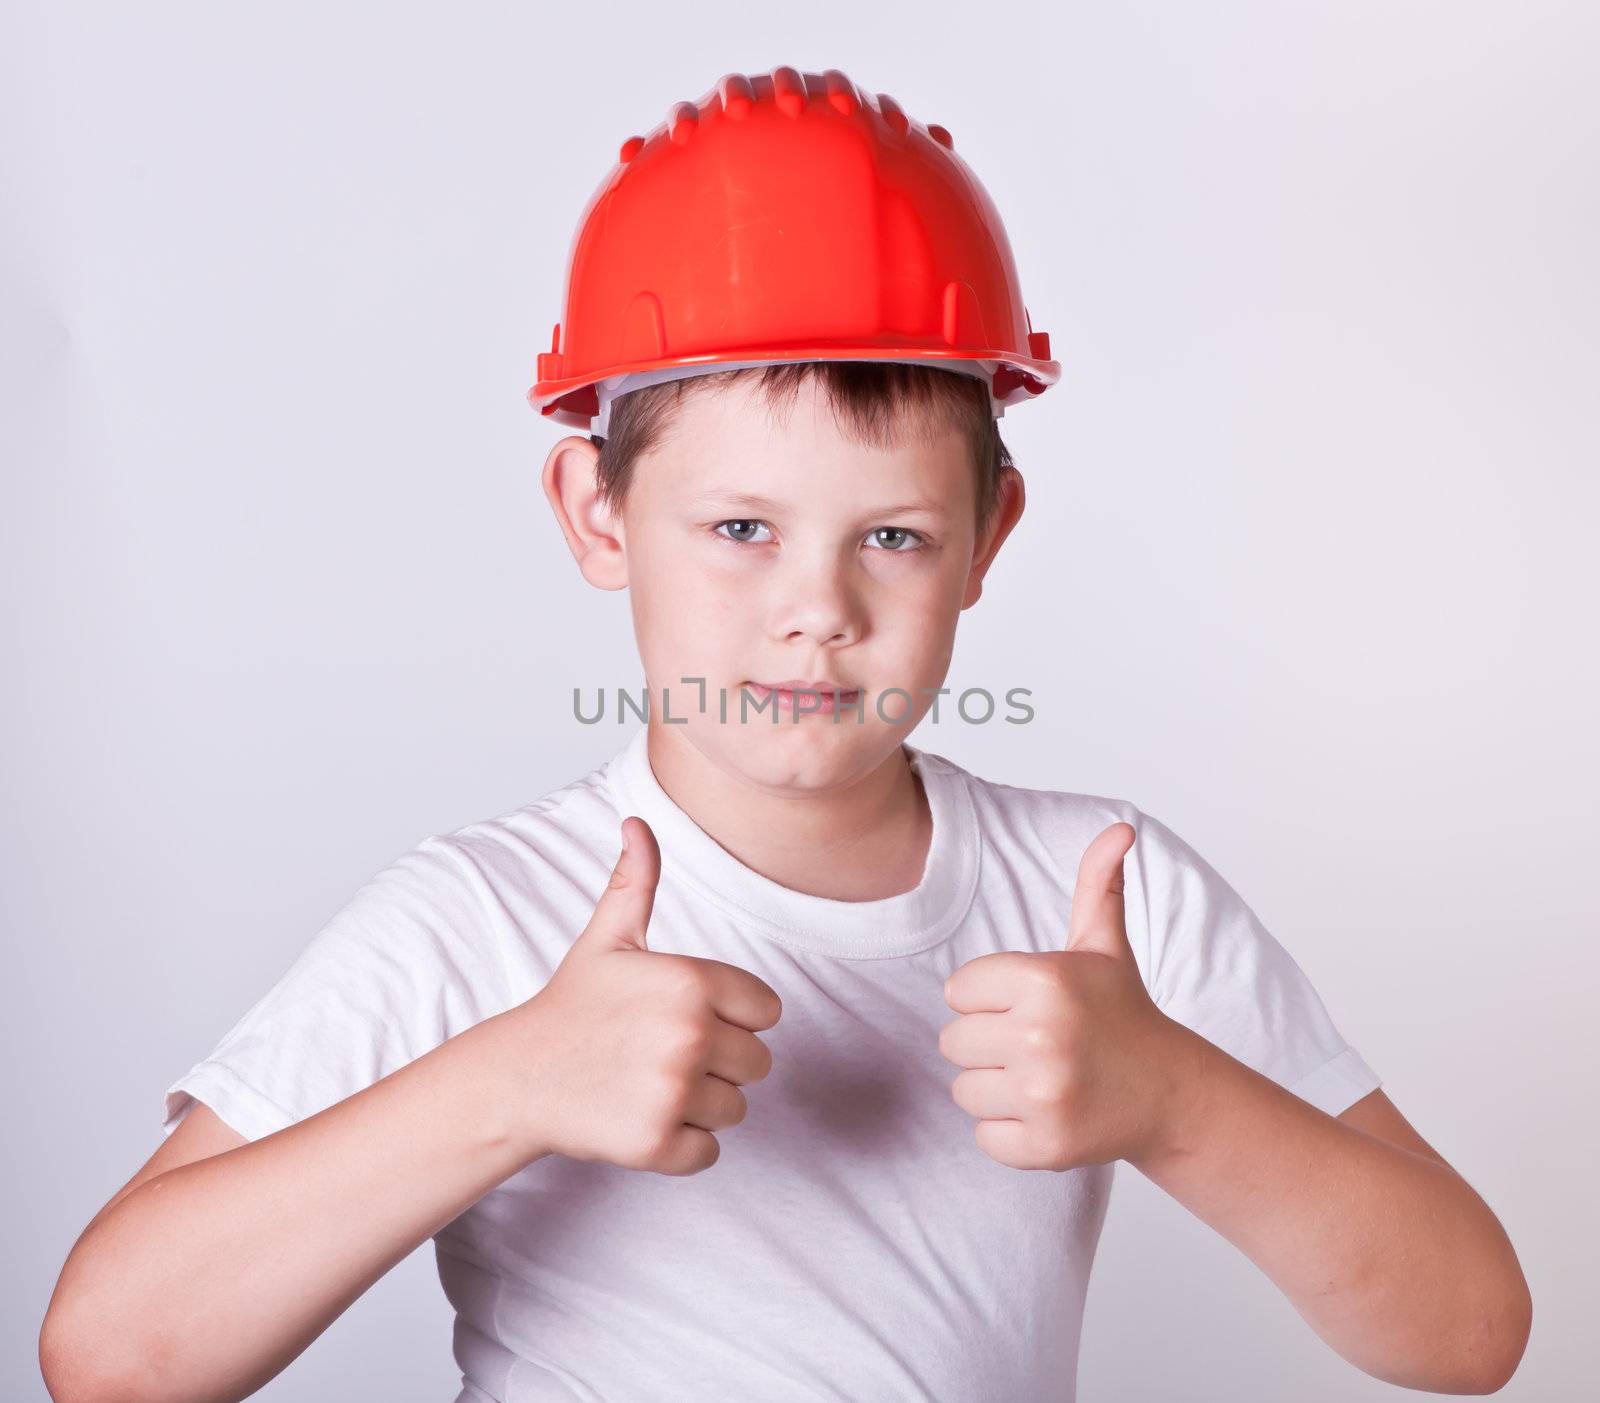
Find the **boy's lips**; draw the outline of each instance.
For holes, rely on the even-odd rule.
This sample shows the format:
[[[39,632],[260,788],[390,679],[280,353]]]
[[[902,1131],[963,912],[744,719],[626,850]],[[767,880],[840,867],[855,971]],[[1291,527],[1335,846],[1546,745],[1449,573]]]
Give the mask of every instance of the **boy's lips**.
[[[744,685],[755,694],[757,703],[762,705],[772,696],[779,711],[796,715],[822,715],[835,714],[844,706],[855,705],[859,696],[859,689],[846,689],[834,682],[805,682],[795,678],[781,683],[768,684],[752,681]]]
[[[752,681],[750,685],[761,687],[768,691],[781,691],[785,692],[806,691],[825,693],[837,693],[849,696],[854,695],[857,689],[848,688],[839,683],[829,680],[821,680],[809,681],[801,679],[788,679],[779,681],[768,682]]]

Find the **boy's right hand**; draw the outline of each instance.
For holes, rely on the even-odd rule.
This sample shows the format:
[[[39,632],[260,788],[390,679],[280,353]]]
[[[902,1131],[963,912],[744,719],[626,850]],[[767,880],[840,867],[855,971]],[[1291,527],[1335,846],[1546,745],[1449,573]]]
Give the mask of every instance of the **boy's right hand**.
[[[768,984],[745,970],[718,960],[648,950],[645,936],[660,873],[660,852],[646,821],[630,815],[621,824],[625,847],[589,922],[542,991],[510,1013],[532,1034],[519,1075],[531,1082],[529,1138],[549,1152],[671,1175],[694,1174],[715,1164],[721,1149],[712,1131],[742,1122],[748,1105],[738,1086],[767,1076],[772,1055],[756,1033],[778,1023],[782,1002]]]

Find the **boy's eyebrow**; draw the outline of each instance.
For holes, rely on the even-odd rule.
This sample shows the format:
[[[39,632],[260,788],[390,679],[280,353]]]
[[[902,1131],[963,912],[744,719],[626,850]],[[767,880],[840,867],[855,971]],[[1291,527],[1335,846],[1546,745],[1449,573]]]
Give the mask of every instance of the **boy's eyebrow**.
[[[783,504],[758,495],[740,492],[711,490],[693,495],[689,500],[696,506],[737,506],[757,511],[777,513],[783,511]],[[869,509],[863,514],[880,517],[919,512],[934,515],[946,515],[946,508],[942,502],[928,497],[918,497],[899,504],[879,506]]]

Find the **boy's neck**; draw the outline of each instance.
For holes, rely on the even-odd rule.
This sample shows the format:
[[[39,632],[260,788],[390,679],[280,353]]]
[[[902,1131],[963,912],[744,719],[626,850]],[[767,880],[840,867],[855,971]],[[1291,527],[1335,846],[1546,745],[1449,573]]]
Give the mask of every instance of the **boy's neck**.
[[[648,726],[647,751],[651,768],[662,789],[705,833],[746,866],[780,885],[805,894],[845,901],[879,900],[914,889],[921,881],[932,836],[932,818],[923,786],[900,745],[872,772],[847,789],[796,797],[770,794],[725,773],[704,757],[681,733],[652,722]]]

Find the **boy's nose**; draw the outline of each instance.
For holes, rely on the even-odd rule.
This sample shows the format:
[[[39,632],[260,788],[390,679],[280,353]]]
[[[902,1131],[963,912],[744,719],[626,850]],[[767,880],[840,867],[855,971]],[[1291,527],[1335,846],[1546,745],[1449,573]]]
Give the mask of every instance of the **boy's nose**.
[[[775,604],[775,635],[793,641],[808,638],[818,643],[841,644],[855,641],[862,631],[862,603],[839,569],[820,567],[791,571],[779,587],[781,593]]]

